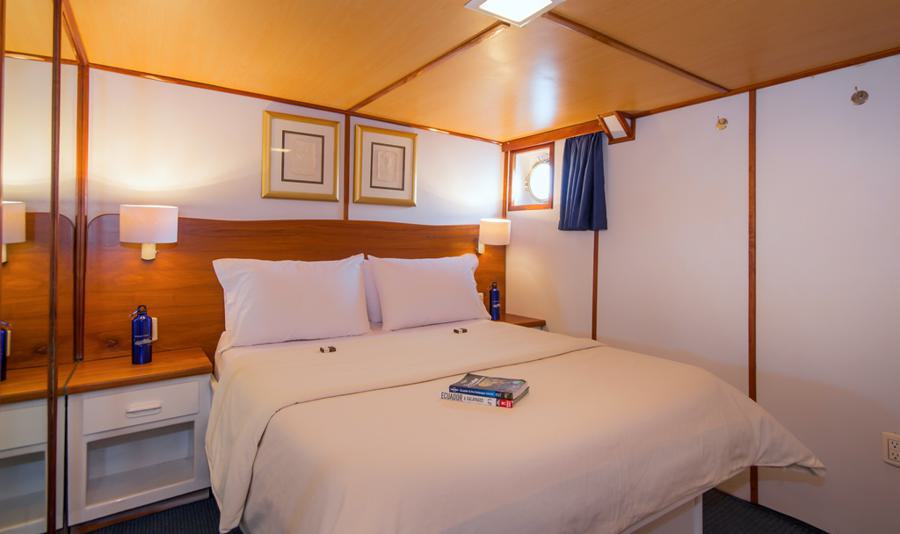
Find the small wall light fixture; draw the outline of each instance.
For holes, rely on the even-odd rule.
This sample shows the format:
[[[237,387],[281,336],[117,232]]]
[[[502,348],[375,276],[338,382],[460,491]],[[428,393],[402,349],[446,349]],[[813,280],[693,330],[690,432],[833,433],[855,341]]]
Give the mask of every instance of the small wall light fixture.
[[[858,87],[854,87],[854,92],[851,96],[851,101],[853,104],[858,106],[866,103],[869,97],[868,92],[864,90],[860,90]]]
[[[7,263],[7,244],[21,243],[26,241],[26,206],[24,202],[18,201],[4,201],[2,203],[2,263]]]
[[[608,144],[612,144],[634,140],[636,132],[636,119],[628,114],[618,111],[614,111],[609,113],[599,114],[597,117],[601,131],[607,135],[607,140]]]
[[[511,223],[510,219],[490,218],[480,219],[479,232],[479,237],[477,249],[478,254],[483,254],[485,251],[485,245],[500,246],[504,246],[510,244],[511,227]]]
[[[178,225],[178,208],[174,206],[154,205],[120,205],[119,234],[121,243],[142,243],[141,258],[148,261],[155,259],[157,253],[156,244],[161,243],[177,243]]]
[[[727,118],[723,117],[717,117],[716,126],[717,129],[721,131],[727,129],[728,125],[728,121]]]

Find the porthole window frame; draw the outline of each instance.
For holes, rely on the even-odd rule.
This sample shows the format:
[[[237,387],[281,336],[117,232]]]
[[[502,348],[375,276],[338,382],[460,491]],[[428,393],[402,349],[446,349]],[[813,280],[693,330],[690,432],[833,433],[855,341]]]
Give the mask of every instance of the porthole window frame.
[[[507,211],[541,210],[552,209],[553,204],[555,172],[554,151],[555,142],[549,142],[511,150],[507,154],[509,164],[507,165],[508,171],[506,178],[507,206]],[[547,149],[547,156],[532,164],[531,168],[523,179],[523,185],[530,196],[539,201],[528,188],[528,178],[535,167],[543,163],[548,163],[550,171],[549,196],[546,202],[540,202],[524,204],[516,204],[513,192],[513,180],[517,172],[517,154],[537,151],[538,150]]]

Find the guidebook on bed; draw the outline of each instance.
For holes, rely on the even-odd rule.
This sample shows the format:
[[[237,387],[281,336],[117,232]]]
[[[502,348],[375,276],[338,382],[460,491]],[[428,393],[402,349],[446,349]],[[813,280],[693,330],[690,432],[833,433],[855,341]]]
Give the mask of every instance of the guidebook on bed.
[[[513,400],[517,399],[528,390],[528,385],[526,381],[521,379],[515,379],[492,377],[468,373],[460,380],[449,387],[449,392]]]

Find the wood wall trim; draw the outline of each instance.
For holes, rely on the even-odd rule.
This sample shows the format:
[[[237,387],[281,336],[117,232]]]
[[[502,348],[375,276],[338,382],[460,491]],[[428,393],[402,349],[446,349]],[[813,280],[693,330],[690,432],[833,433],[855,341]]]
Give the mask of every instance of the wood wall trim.
[[[548,131],[504,142],[502,145],[502,151],[511,151],[534,146],[562,139],[604,131],[596,118],[585,122]]]
[[[57,438],[58,418],[57,385],[58,381],[57,340],[58,317],[59,259],[60,246],[58,234],[60,208],[59,201],[61,113],[61,74],[62,0],[53,0],[53,53],[51,95],[52,100],[51,111],[50,213],[50,246],[48,326],[49,334],[48,353],[47,394],[46,491],[46,526],[56,526],[57,497],[56,476],[58,467],[57,460],[58,436]]]
[[[63,0],[62,5],[63,17],[68,37],[76,54],[79,65],[87,66],[89,63],[88,55],[71,5],[71,0]]]
[[[748,92],[787,83],[808,77],[893,56],[900,54],[900,46],[890,49],[802,71],[770,80],[730,90],[726,93],[717,93],[648,110],[634,112],[630,114],[636,119],[690,106],[729,97]],[[501,144],[504,150],[526,146],[530,144],[562,139],[602,130],[596,119],[585,122],[558,128],[520,138],[505,141]]]
[[[594,229],[593,244],[593,271],[592,286],[592,335],[592,339],[597,341],[598,319],[598,299],[599,283],[598,279],[599,271],[599,231]]]
[[[8,50],[4,50],[4,57],[11,58],[44,62],[52,63],[53,59],[52,56],[48,56],[37,54]],[[59,59],[62,64],[73,65],[78,65],[78,60],[63,59]]]
[[[719,92],[728,92],[727,88],[636,48],[587,26],[562,16],[552,11],[543,14],[544,18],[566,28],[579,33],[629,55],[713,90]]]
[[[3,139],[4,109],[5,65],[5,61],[0,61],[0,200],[3,200],[3,162],[2,153]],[[6,55],[5,45],[6,47],[6,0],[0,0],[0,53],[4,59]],[[0,305],[2,305],[2,283],[3,279],[2,272],[0,268]],[[0,203],[0,239],[2,239],[2,203]]]
[[[751,399],[757,402],[757,294],[756,271],[756,210],[757,204],[756,191],[756,143],[757,95],[756,90],[750,90],[749,95],[748,148],[748,376],[748,392]],[[758,470],[754,465],[751,469],[750,478],[751,502],[758,503]]]
[[[421,66],[352,106],[347,111],[352,112],[357,111],[392,91],[413,80],[422,74],[461,53],[481,43],[490,39],[509,27],[507,22],[497,21],[480,32],[432,60]]]
[[[73,360],[78,361],[83,359],[84,347],[82,334],[84,327],[86,265],[87,251],[87,206],[88,180],[90,97],[90,68],[85,64],[79,64],[77,75],[76,162],[76,181],[74,253],[73,299],[73,329],[75,333],[73,348]]]
[[[343,206],[343,220],[349,220],[350,188],[350,151],[351,119],[349,115],[345,115],[343,127],[343,168],[342,176],[343,182],[342,202]]]
[[[379,121],[395,125],[428,130],[449,135],[500,145],[499,141],[470,134],[441,129],[426,125],[395,120],[389,118],[366,114],[305,102],[247,91],[219,86],[156,74],[111,66],[91,63],[89,67],[109,72],[150,79],[157,81],[220,92],[281,103],[360,118]]]
[[[147,304],[150,314],[160,319],[160,336],[155,352],[201,346],[209,356],[213,354],[224,325],[223,293],[212,268],[211,260],[227,257],[268,259],[333,260],[364,252],[383,257],[441,257],[475,252],[479,225],[432,226],[385,222],[328,220],[233,221],[180,218],[178,244],[159,246],[159,255],[152,263],[140,260],[139,246],[120,244],[118,236],[118,214],[107,214],[94,219],[88,226],[87,293],[85,323],[85,361],[130,355],[130,325],[128,314],[139,304]],[[476,278],[479,290],[487,294],[494,280],[505,294],[506,248],[488,246],[480,258]]]

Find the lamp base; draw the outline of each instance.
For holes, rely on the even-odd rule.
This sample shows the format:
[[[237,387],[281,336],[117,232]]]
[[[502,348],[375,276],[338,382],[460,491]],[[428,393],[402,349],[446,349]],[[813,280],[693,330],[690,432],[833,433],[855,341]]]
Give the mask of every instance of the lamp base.
[[[155,243],[142,243],[141,250],[141,257],[143,260],[150,261],[155,259],[157,254],[157,248]]]

